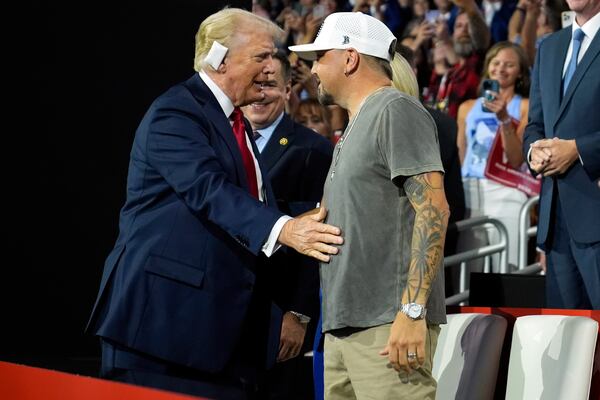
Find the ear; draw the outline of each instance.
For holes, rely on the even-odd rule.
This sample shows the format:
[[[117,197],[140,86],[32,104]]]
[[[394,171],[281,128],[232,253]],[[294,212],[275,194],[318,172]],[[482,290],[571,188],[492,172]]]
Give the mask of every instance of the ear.
[[[344,74],[347,76],[357,71],[359,65],[360,57],[359,53],[353,48],[350,48],[345,50],[345,63]]]
[[[284,97],[286,102],[289,102],[290,100],[291,95],[292,91],[292,85],[291,81],[289,81],[285,84],[284,91]]]
[[[222,74],[226,72],[227,71],[228,63],[228,57],[226,56],[221,63],[217,69],[217,72]]]

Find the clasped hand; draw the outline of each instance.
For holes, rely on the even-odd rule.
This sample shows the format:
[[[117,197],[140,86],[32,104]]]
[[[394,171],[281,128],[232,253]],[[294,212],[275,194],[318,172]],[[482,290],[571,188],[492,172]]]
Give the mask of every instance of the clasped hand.
[[[575,140],[567,140],[556,138],[549,139],[541,139],[531,144],[531,151],[529,164],[532,169],[538,173],[542,173],[546,177],[562,174],[578,159],[578,152]]]

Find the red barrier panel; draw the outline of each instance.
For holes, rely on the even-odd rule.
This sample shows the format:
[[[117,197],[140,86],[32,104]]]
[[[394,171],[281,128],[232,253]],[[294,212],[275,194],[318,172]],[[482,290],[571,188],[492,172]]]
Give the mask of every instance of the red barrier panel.
[[[5,362],[0,362],[0,398],[10,400],[118,400],[199,400],[199,397],[185,395],[94,378]]]

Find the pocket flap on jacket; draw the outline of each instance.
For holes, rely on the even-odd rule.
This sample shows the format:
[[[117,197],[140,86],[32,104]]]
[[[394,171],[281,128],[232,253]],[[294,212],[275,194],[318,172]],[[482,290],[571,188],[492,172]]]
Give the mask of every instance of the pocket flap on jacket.
[[[150,255],[145,266],[145,270],[149,272],[194,286],[199,287],[201,286],[205,273],[204,271],[183,263],[155,255]]]

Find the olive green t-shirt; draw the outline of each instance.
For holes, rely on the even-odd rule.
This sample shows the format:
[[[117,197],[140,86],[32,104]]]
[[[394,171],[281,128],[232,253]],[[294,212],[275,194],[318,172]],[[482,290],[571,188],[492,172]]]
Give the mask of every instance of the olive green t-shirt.
[[[401,307],[402,294],[406,284],[411,251],[412,236],[415,213],[401,185],[402,178],[433,171],[443,172],[435,124],[431,116],[418,101],[390,87],[384,87],[368,96],[351,122],[337,145],[324,189],[324,204],[328,210],[327,223],[341,228],[345,242],[328,263],[321,263],[320,270],[323,300],[323,332],[346,327],[370,327],[392,322]],[[433,323],[445,323],[445,308],[443,280],[443,266],[440,266],[427,305],[427,320]]]

